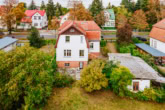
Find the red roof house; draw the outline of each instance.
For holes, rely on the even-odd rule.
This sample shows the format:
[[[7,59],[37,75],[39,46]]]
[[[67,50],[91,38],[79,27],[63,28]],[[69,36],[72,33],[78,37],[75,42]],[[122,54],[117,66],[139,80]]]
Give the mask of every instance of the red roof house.
[[[88,59],[95,58],[99,56],[100,54],[100,46],[101,34],[101,30],[99,26],[93,21],[67,21],[63,23],[59,29],[58,28],[59,34],[57,40],[56,47],[55,45],[58,65],[60,67],[80,68],[83,68],[83,66],[87,65]]]

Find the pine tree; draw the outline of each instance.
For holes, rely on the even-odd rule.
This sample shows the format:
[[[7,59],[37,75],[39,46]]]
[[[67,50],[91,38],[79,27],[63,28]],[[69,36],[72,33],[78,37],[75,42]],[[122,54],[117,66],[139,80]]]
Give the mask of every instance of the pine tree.
[[[107,8],[105,9],[111,9],[112,7],[110,2],[109,1]]]
[[[44,1],[42,1],[41,5],[40,10],[45,10],[46,8]]]
[[[103,7],[102,0],[93,0],[92,4],[90,5],[89,9],[92,14],[93,17],[95,17],[102,11],[103,11],[104,8]]]
[[[34,1],[32,0],[30,6],[27,8],[30,10],[36,10],[37,8],[37,6],[36,6]]]
[[[55,7],[55,11],[56,15],[55,13],[56,17],[62,16],[60,15],[63,15],[62,6],[57,2],[56,6]]]
[[[47,16],[47,17],[52,19],[53,17],[54,15],[55,17],[55,9],[53,0],[49,0],[47,6],[46,10]]]
[[[141,0],[138,0],[136,4],[135,9],[137,10],[141,9]]]
[[[149,10],[148,8],[149,2],[148,0],[142,0],[141,3],[141,9],[145,12]]]

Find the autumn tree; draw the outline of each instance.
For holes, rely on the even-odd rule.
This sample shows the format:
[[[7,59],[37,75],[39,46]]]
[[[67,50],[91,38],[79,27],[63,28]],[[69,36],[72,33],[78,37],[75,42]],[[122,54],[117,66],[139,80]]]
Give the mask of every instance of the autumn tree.
[[[100,27],[104,25],[106,21],[106,17],[104,15],[104,11],[101,12],[96,16],[95,21]]]
[[[27,8],[30,10],[36,10],[37,9],[37,5],[36,7],[34,0],[32,0],[30,6]]]
[[[46,6],[43,0],[41,4],[40,10],[46,10]]]
[[[76,5],[75,5],[73,9],[70,10],[70,14],[69,19],[72,20],[82,20],[82,21],[84,20],[88,21],[86,20],[92,20],[93,19],[90,12],[84,8],[86,7],[83,6],[83,4],[78,4]]]
[[[143,10],[139,10],[135,11],[135,12],[130,20],[130,23],[134,29],[141,30],[143,30],[147,28],[148,26],[147,19],[145,13],[144,14]]]
[[[81,78],[79,83],[81,87],[85,89],[86,92],[90,92],[98,90],[102,90],[100,89],[105,88],[108,86],[108,80],[105,75],[105,74],[102,73],[103,67],[104,69],[105,62],[104,62],[101,60],[93,60],[89,65],[82,70],[81,74]]]
[[[122,27],[119,27],[117,30],[117,43],[120,44],[127,44],[132,42],[132,30],[131,26],[127,23],[124,23],[126,24]]]
[[[128,20],[126,16],[122,14],[118,14],[116,20],[116,24],[117,28],[123,27],[127,22]]]
[[[2,23],[5,27],[6,25],[8,30],[9,32],[10,35],[12,33],[12,29],[16,22],[16,18],[13,12],[14,5],[15,5],[19,2],[16,0],[4,0],[4,5],[5,5],[3,10],[2,13]]]
[[[26,4],[22,3],[20,3],[12,10],[16,18],[16,28],[17,30],[17,25],[19,25],[21,21],[21,19],[25,16],[24,11],[25,13],[25,6],[24,5]]]

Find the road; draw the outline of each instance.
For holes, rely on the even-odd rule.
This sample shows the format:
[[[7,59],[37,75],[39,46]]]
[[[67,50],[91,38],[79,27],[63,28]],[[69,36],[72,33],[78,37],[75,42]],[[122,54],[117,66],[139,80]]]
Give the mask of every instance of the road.
[[[116,35],[102,35],[104,39],[105,38],[116,38]],[[133,35],[137,37],[139,36],[145,38],[149,37],[147,36],[149,35]]]

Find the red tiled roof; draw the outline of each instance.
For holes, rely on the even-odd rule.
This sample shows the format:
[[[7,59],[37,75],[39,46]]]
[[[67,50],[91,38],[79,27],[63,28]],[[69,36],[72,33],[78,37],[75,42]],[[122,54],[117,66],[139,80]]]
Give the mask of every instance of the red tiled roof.
[[[32,22],[31,18],[28,18],[24,17],[21,21],[21,22],[26,23],[32,23]]]
[[[31,17],[36,13],[38,13],[42,16],[44,16],[45,12],[45,10],[26,10],[25,13],[26,16]]]
[[[88,40],[100,40],[101,34],[101,30],[99,26],[93,21],[67,21],[58,29],[59,31],[59,36],[64,32],[70,28],[70,27],[74,27],[83,34],[84,34],[85,37],[86,35],[87,46],[89,49],[89,45]],[[58,36],[57,42],[55,47],[57,48],[57,45],[59,38]]]
[[[165,19],[162,20],[154,25],[153,26],[153,27],[149,35],[150,37],[160,41],[163,42],[165,42]]]

